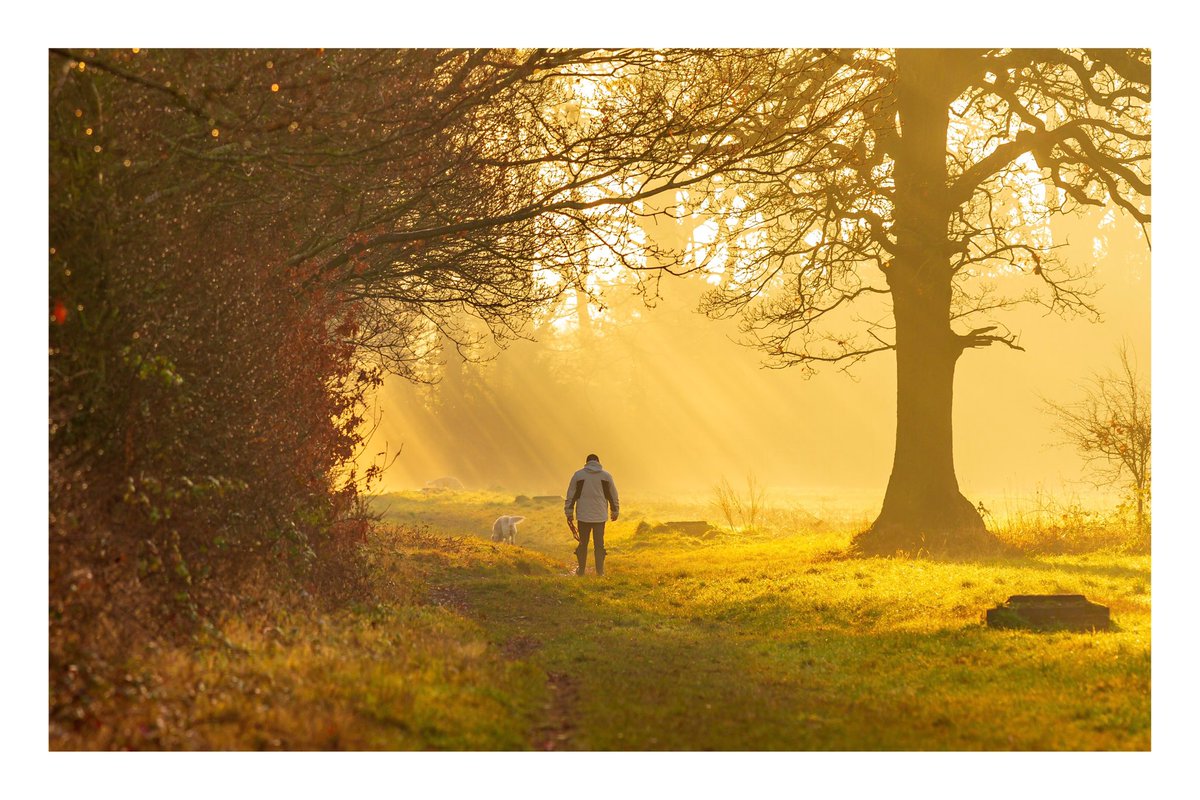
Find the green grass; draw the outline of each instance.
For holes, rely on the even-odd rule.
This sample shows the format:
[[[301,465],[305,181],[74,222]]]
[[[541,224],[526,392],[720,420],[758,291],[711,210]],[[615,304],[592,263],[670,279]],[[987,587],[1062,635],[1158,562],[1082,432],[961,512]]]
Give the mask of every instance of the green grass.
[[[53,748],[373,749],[820,750],[1148,750],[1150,745],[1150,557],[1114,551],[1033,555],[984,562],[846,558],[843,553],[858,525],[854,515],[775,510],[768,530],[695,536],[638,530],[638,522],[712,517],[702,504],[627,501],[621,521],[609,524],[607,576],[574,577],[573,546],[558,503],[517,506],[508,494],[450,493],[390,495],[377,501],[386,518],[367,546],[375,590],[371,604],[331,610],[310,605],[231,613],[220,627],[231,644],[139,653],[122,685],[110,688],[100,727],[51,739]],[[1081,634],[991,630],[982,625],[983,611],[1016,593],[1077,592],[1111,608],[1115,629]],[[491,520],[501,513],[525,514],[515,545],[489,542]]]
[[[556,505],[528,510],[516,546],[484,544],[481,557],[437,571],[436,580],[458,592],[466,616],[482,625],[497,648],[518,641],[531,651],[525,658],[545,673],[569,676],[574,685],[570,745],[589,749],[1071,749],[1082,750],[1149,749],[1150,558],[1114,553],[1033,556],[980,563],[882,559],[846,559],[841,555],[853,531],[830,528],[699,537],[636,533],[636,523],[649,515],[632,502],[622,521],[610,525],[607,577],[571,578],[571,542]],[[995,631],[982,626],[982,612],[1014,593],[1078,592],[1111,608],[1117,630],[1091,633]],[[406,514],[455,534],[486,536],[490,516],[512,512],[511,498],[477,495],[389,496],[391,518]]]

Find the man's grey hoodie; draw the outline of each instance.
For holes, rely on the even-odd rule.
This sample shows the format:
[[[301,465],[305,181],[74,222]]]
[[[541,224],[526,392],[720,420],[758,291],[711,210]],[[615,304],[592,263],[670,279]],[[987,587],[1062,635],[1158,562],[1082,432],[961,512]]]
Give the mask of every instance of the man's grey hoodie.
[[[568,518],[574,517],[580,521],[590,523],[605,522],[609,517],[608,511],[610,506],[614,519],[619,513],[619,499],[616,486],[610,473],[603,469],[598,461],[588,461],[583,468],[575,472],[571,478],[566,494],[565,513]]]

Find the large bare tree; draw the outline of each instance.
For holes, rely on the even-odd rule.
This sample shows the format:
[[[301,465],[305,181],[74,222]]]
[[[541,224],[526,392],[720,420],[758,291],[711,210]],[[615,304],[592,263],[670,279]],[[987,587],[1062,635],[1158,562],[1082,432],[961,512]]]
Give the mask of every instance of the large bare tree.
[[[746,159],[728,174],[723,205],[704,199],[731,234],[716,269],[721,285],[706,298],[710,314],[738,316],[750,341],[766,351],[770,365],[811,369],[823,363],[849,367],[871,354],[894,351],[897,365],[897,429],[893,468],[881,513],[855,544],[866,553],[965,551],[995,546],[977,511],[959,490],[953,462],[952,411],[955,366],[965,351],[995,344],[1023,349],[995,313],[1020,302],[1037,302],[1058,313],[1095,315],[1088,271],[1062,262],[1048,233],[1051,217],[1096,206],[1116,208],[1138,222],[1148,234],[1150,181],[1150,56],[1143,50],[902,50],[893,51],[823,51],[802,54],[808,65],[791,110],[778,103],[777,126],[803,125],[815,117],[837,116],[837,124],[806,131],[798,146],[770,161]]]

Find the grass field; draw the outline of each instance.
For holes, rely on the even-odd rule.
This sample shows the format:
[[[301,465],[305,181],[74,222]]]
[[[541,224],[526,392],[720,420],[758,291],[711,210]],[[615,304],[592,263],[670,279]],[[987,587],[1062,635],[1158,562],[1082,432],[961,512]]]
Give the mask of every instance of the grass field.
[[[557,502],[515,504],[512,495],[447,492],[387,495],[377,501],[384,519],[367,546],[377,587],[376,601],[355,608],[230,617],[223,631],[231,644],[147,656],[148,686],[132,671],[112,728],[95,732],[88,746],[185,748],[727,750],[1145,750],[1150,748],[1150,557],[1114,551],[1015,557],[984,562],[846,558],[844,551],[860,522],[855,516],[775,509],[758,532],[713,531],[698,537],[652,529],[657,521],[712,517],[703,504],[627,499],[621,521],[609,524],[607,576],[574,577],[573,545]],[[1013,593],[1077,592],[1111,608],[1114,630],[1090,633],[999,631],[982,626],[982,612]],[[501,513],[525,514],[515,545],[489,542],[490,522]]]
[[[637,530],[646,513],[631,502],[628,517],[610,526],[606,577],[571,578],[572,548],[556,503],[529,509],[516,546],[475,544],[471,558],[432,577],[457,613],[476,621],[499,650],[516,650],[548,675],[554,716],[563,745],[592,749],[1144,749],[1149,747],[1150,569],[1148,557],[1101,553],[1016,558],[983,563],[844,558],[851,532],[808,516],[812,528],[760,534],[711,534],[706,538]],[[1077,592],[1110,607],[1118,630],[1101,633],[1000,632],[981,626],[982,611],[1016,593]],[[486,532],[488,520],[511,505],[511,498],[479,496],[464,506],[461,499],[393,496],[388,514],[393,519],[424,518],[446,531]],[[658,506],[650,517],[695,519],[704,508]]]

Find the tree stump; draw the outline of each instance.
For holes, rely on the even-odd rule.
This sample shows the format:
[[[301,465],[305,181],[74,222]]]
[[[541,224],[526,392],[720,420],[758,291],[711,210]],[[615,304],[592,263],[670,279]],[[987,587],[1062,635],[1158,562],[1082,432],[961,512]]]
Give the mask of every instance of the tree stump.
[[[1083,595],[1073,594],[1010,596],[1006,602],[986,611],[986,621],[989,628],[1018,628],[1044,630],[1101,630],[1110,628],[1110,608],[1088,601]]]

